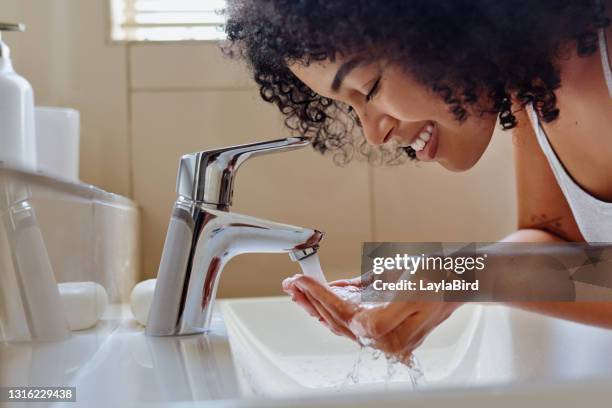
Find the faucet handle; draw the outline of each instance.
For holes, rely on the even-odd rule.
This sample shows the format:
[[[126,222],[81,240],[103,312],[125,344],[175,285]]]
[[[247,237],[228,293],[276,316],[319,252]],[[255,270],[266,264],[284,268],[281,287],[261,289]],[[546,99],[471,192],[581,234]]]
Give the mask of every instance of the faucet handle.
[[[179,195],[200,203],[214,205],[219,209],[227,210],[232,205],[233,185],[235,175],[239,167],[243,162],[252,157],[265,154],[288,151],[304,147],[311,143],[307,137],[290,137],[287,138],[204,151],[183,155],[180,160],[177,181],[177,191]]]

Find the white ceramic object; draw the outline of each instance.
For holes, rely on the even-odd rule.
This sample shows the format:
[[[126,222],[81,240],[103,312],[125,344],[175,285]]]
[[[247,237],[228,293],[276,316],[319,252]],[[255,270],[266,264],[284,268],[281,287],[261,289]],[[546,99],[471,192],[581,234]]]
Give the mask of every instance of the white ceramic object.
[[[469,388],[487,386],[515,387],[527,384],[601,379],[612,380],[612,331],[535,314],[499,305],[486,305],[469,304],[461,307],[446,321],[432,332],[426,340],[414,353],[422,366],[425,378],[419,385],[419,389],[454,387]],[[359,358],[359,346],[346,338],[336,336],[286,298],[219,300],[236,358],[242,365],[248,385],[260,394],[271,396],[303,395],[315,392],[348,392],[394,388],[413,389],[405,373],[386,382],[386,366],[363,353],[358,385],[345,380]]]
[[[18,342],[34,340],[53,341],[63,340],[70,337],[70,330],[65,316],[54,270],[35,209],[22,199],[6,211],[0,208],[0,345],[2,340]],[[27,188],[4,178],[0,173],[0,201],[12,197],[24,197],[27,193]],[[10,190],[15,194],[6,194]]]
[[[80,116],[78,111],[69,108],[43,107],[37,106],[35,110],[37,160],[38,169],[48,174],[56,176],[72,181],[79,181],[79,172]]]
[[[88,330],[73,332],[69,339],[60,342],[5,344],[0,347],[0,386],[33,386],[48,385],[77,387],[77,401],[64,404],[37,402],[35,406],[46,407],[52,406],[81,407],[167,407],[175,403],[236,398],[240,397],[230,348],[221,317],[217,314],[213,316],[212,331],[206,336],[193,336],[152,338],[144,335],[144,329],[130,318],[129,304],[118,305],[110,304],[103,316],[102,322]],[[14,406],[34,406],[16,402]]]
[[[259,394],[270,396],[304,395],[314,392],[318,393],[368,391],[395,389],[412,390],[411,372],[400,365],[396,367],[398,374],[388,379],[388,367],[384,358],[376,358],[367,352],[361,352],[357,344],[345,337],[336,336],[287,298],[281,297],[266,298],[221,300],[219,304],[225,319],[234,353],[248,373],[247,377],[251,388]],[[483,308],[475,305],[462,308],[436,330],[436,334],[420,347],[416,354],[422,366],[427,382],[439,385],[450,385],[463,379],[459,374],[460,366],[466,363],[466,356],[473,355]],[[347,380],[347,376],[355,371],[356,363],[360,366],[357,373],[358,383]],[[419,385],[426,386],[422,380]]]
[[[139,212],[137,206],[130,200],[82,183],[72,183],[62,179],[0,166],[0,347],[5,342],[49,341],[70,337],[70,331],[65,309],[71,312],[73,308],[63,306],[58,287],[59,282],[96,282],[105,289],[110,304],[127,303],[139,271]],[[89,324],[77,323],[74,327],[83,328]]]
[[[104,287],[97,283],[89,281],[90,282],[73,282],[59,283],[58,286],[65,313],[70,329],[74,331],[87,329],[95,326],[98,321],[108,306],[108,296]]]
[[[133,316],[142,326],[146,326],[148,315],[152,301],[157,279],[148,279],[137,284],[132,291],[130,297],[130,305]]]
[[[13,68],[9,54],[9,50],[0,37],[0,157],[0,161],[23,168],[34,170],[36,166],[36,144],[34,114],[34,99],[32,87],[27,80],[16,73]]]

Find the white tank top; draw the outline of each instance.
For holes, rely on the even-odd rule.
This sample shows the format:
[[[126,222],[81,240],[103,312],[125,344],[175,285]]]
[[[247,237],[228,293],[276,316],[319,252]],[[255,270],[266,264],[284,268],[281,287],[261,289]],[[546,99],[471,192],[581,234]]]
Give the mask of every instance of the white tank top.
[[[580,230],[585,240],[590,243],[597,242],[612,242],[612,202],[605,202],[594,197],[580,187],[567,172],[551,146],[537,115],[531,104],[526,107],[530,120],[538,141],[548,161],[558,183],[571,209]],[[599,30],[598,34],[599,42],[599,47],[604,75],[610,97],[612,98],[612,71],[608,57],[608,52],[604,28]],[[612,130],[607,129],[608,136],[612,137]]]

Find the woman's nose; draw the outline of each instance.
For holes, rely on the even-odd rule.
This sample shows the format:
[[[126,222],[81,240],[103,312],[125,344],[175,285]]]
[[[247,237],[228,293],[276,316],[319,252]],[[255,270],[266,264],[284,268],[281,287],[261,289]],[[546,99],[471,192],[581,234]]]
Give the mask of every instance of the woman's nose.
[[[381,145],[391,140],[392,132],[395,126],[395,120],[387,115],[381,114],[374,115],[371,113],[360,115],[359,116],[364,135],[368,143],[372,145]]]

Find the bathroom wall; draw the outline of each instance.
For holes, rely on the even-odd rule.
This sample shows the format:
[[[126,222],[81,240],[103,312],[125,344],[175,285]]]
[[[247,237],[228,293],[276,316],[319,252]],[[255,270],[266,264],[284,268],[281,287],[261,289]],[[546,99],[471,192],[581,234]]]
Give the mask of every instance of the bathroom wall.
[[[82,125],[81,176],[83,180],[132,198],[138,202],[142,211],[142,277],[155,277],[173,199],[177,162],[180,155],[186,152],[287,136],[281,118],[274,108],[260,101],[257,90],[241,66],[224,58],[215,44],[201,42],[112,44],[107,37],[106,0],[4,0],[0,10],[0,20],[20,20],[28,25],[28,33],[6,35],[14,53],[16,68],[32,82],[39,104],[71,106],[81,111]],[[328,278],[352,276],[358,274],[361,243],[368,240],[389,241],[479,241],[495,240],[512,231],[515,224],[515,210],[511,140],[509,132],[497,132],[482,161],[467,173],[450,173],[435,165],[421,163],[389,168],[373,168],[357,161],[346,167],[339,167],[309,149],[256,159],[244,165],[237,179],[234,199],[236,211],[291,224],[316,228],[327,232],[320,255]],[[280,293],[279,279],[298,272],[298,267],[284,255],[244,255],[231,261],[221,280],[220,296],[250,296]]]

